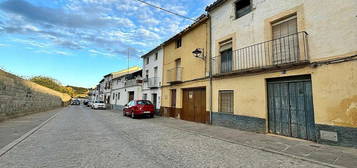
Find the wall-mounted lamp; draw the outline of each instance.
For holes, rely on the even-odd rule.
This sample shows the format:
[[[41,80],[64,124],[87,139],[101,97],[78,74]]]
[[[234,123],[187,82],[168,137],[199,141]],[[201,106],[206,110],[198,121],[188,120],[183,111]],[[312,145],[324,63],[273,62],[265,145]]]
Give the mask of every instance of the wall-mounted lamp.
[[[197,48],[192,52],[194,57],[203,59],[204,61],[205,58],[204,53],[204,49],[202,48]]]

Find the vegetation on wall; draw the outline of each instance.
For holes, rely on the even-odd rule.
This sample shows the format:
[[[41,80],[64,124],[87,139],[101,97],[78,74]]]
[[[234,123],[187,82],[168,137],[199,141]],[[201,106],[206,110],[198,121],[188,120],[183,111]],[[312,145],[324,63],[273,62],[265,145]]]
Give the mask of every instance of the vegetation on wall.
[[[30,81],[54,90],[58,91],[62,93],[65,93],[73,97],[85,97],[86,94],[87,96],[88,90],[89,89],[80,87],[72,86],[63,86],[60,82],[55,79],[49,77],[41,76],[36,76],[31,78],[30,77]]]

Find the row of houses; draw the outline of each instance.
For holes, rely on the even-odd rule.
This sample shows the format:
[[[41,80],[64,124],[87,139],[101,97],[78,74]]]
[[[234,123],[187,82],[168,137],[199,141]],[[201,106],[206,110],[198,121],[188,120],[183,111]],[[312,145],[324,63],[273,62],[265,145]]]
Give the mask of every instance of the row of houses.
[[[206,13],[200,17],[191,25],[143,56],[143,68],[136,67],[126,70],[106,75],[97,87],[97,95],[118,109],[132,99],[148,99],[154,103],[161,115],[179,119],[222,126],[262,133],[269,133],[324,143],[347,146],[357,147],[357,32],[356,11],[357,1],[353,0],[336,1],[328,0],[218,0],[206,8]]]

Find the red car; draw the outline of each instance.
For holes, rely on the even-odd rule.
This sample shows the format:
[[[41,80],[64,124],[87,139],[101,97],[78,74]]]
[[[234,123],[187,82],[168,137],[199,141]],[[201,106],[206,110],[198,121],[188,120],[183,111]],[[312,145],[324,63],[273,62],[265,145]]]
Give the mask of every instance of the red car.
[[[150,118],[153,118],[154,116],[155,109],[153,104],[149,101],[147,100],[133,100],[126,104],[124,109],[123,110],[123,115],[126,116],[130,116],[133,118],[135,118],[137,116],[150,116]]]

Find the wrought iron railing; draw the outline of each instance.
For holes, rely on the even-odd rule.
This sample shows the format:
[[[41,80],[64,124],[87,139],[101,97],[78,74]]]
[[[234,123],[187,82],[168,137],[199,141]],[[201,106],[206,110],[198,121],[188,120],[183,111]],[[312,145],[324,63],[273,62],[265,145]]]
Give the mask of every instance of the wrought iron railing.
[[[178,82],[182,82],[182,78],[183,68],[181,67],[177,67],[167,70],[167,82],[171,83]]]
[[[159,78],[157,77],[151,77],[153,78],[148,78],[147,86],[150,88],[160,87],[159,86]]]
[[[289,35],[275,39],[259,43],[235,50],[234,51],[222,52],[221,55],[212,58],[213,70],[214,75],[225,73],[233,72],[246,71],[257,69],[270,68],[279,66],[299,63],[308,62],[309,60],[307,49],[307,32],[299,32],[294,34]]]

